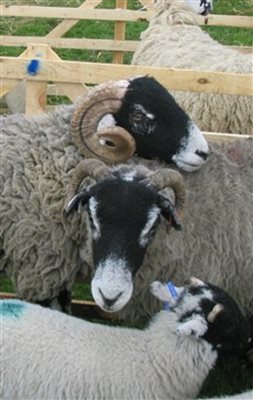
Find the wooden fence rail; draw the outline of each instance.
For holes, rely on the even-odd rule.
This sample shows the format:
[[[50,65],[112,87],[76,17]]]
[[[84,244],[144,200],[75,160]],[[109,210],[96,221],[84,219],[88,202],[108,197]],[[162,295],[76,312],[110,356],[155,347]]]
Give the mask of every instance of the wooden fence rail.
[[[0,60],[2,71],[2,78],[10,79],[13,75],[17,79],[37,82],[42,81],[46,82],[50,81],[57,82],[66,83],[70,82],[75,83],[84,83],[89,85],[98,84],[111,79],[116,79],[127,78],[131,76],[150,74],[160,81],[166,88],[171,90],[234,94],[248,95],[252,95],[252,78],[251,74],[241,74],[205,71],[182,70],[166,68],[113,64],[55,60],[42,60],[39,72],[34,76],[27,74],[27,66],[30,60],[26,58],[5,57],[1,57]]]
[[[149,21],[155,11],[150,11],[150,7],[143,11],[124,9],[121,5],[121,9],[96,9],[86,8],[58,7],[26,6],[17,6],[13,5],[9,6],[4,5],[0,5],[0,12],[2,16],[9,17],[22,17],[45,18],[54,18],[78,20],[86,19],[84,20],[117,21],[125,22],[134,21]],[[200,25],[232,26],[236,27],[253,28],[252,17],[248,16],[220,15],[211,14],[207,19],[202,16],[198,16],[197,20]]]
[[[139,41],[133,40],[128,40],[120,39],[122,40],[110,39],[100,39],[78,38],[51,38],[47,36],[43,37],[35,36],[17,36],[1,35],[0,40],[1,45],[14,47],[21,46],[27,46],[34,43],[39,44],[47,44],[54,48],[64,48],[94,50],[98,50],[118,52],[122,53],[125,52],[134,52],[139,44]],[[225,46],[227,47],[243,53],[252,53],[252,47],[248,46]],[[121,58],[120,61],[114,60],[115,63],[123,63]]]
[[[144,7],[143,11],[127,9],[128,0],[115,0],[115,9],[96,8],[103,0],[86,0],[78,7],[42,7],[38,6],[0,5],[0,12],[3,17],[61,18],[65,19],[44,37],[14,36],[4,35],[0,37],[1,44],[5,46],[24,46],[28,48],[17,58],[11,57],[4,57],[0,58],[2,84],[1,95],[5,94],[20,81],[25,79],[27,83],[26,98],[26,111],[31,114],[41,112],[46,109],[46,99],[48,92],[48,82],[53,82],[55,93],[68,96],[72,101],[89,88],[85,85],[97,84],[107,80],[124,78],[135,75],[148,74],[152,75],[156,78],[169,90],[191,91],[211,93],[222,93],[234,95],[252,95],[252,75],[202,71],[180,70],[153,67],[122,65],[124,52],[134,52],[138,44],[137,40],[125,40],[126,22],[134,22],[142,20],[149,21],[154,12],[151,0],[139,0]],[[114,22],[114,38],[110,39],[70,38],[61,38],[81,19]],[[69,61],[63,61],[51,47],[110,51],[113,52],[113,63],[109,64]],[[198,24],[249,27],[253,27],[253,17],[238,16],[210,15],[208,21],[200,15],[198,19]],[[34,58],[40,62],[40,68],[34,76],[27,73],[27,66]],[[243,52],[250,52],[252,47],[241,48]]]

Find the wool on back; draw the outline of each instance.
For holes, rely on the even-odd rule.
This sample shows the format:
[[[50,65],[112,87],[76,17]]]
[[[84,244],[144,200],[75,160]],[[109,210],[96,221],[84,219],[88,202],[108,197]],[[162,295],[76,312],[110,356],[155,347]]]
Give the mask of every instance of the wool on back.
[[[159,313],[149,327],[143,330],[109,327],[82,321],[55,311],[18,301],[14,301],[7,304],[3,302],[0,309],[2,314],[1,373],[2,380],[1,399],[31,400],[52,399],[119,399],[169,399],[175,400],[186,399],[196,396],[204,379],[217,358],[217,352],[211,350],[211,345],[203,340],[197,340],[190,336],[184,338],[176,335],[177,319],[175,313],[164,311]]]

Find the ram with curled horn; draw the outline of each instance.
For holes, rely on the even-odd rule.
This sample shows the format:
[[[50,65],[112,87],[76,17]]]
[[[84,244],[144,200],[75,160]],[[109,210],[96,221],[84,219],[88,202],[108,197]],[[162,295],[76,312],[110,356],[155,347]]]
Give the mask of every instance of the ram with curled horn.
[[[138,76],[124,79],[106,82],[96,86],[79,98],[73,106],[63,106],[58,108],[59,118],[57,115],[38,121],[45,128],[58,131],[71,133],[72,139],[82,155],[94,158],[98,158],[108,163],[124,162],[134,153],[144,158],[150,159],[155,158],[168,163],[175,163],[179,169],[190,171],[195,171],[203,165],[208,155],[208,146],[206,141],[196,125],[177,104],[174,99],[162,85],[152,77],[144,76]],[[16,91],[13,100],[19,106],[14,108],[15,112],[24,112],[24,108],[20,107],[20,100],[25,99],[25,86],[23,82]]]
[[[151,179],[153,168],[136,166],[137,157],[131,158],[125,172],[109,171],[108,166],[124,162],[134,154],[149,158],[155,157],[168,163],[175,162],[175,156],[188,172],[197,169],[204,163],[208,150],[207,144],[195,125],[177,105],[166,89],[154,79],[146,76],[108,82],[95,87],[72,105],[58,107],[51,113],[34,116],[15,114],[1,118],[1,171],[0,192],[0,268],[10,277],[18,297],[69,310],[71,288],[78,270],[89,276],[93,268],[93,259],[98,267],[93,282],[106,270],[110,280],[114,273],[115,259],[121,261],[118,270],[124,271],[125,281],[118,275],[119,284],[114,280],[119,287],[123,286],[119,293],[113,288],[107,290],[93,284],[96,300],[100,295],[100,305],[105,301],[113,307],[123,307],[131,295],[132,277],[142,263],[145,272],[145,262],[155,264],[157,251],[164,267],[169,257],[173,257],[179,246],[174,246],[174,251],[167,251],[167,227],[171,224],[176,228],[180,226],[179,218],[168,200],[158,195],[155,181],[150,187],[140,180]],[[109,181],[109,176],[113,176],[105,191],[107,214],[114,207],[122,218],[112,220],[118,228],[114,231],[106,229],[100,214],[100,204],[93,195],[89,201],[88,213],[97,245],[92,255],[92,237],[86,213],[72,215],[67,218],[63,214],[64,205],[76,191],[75,182],[85,160],[90,157],[100,160],[100,175]],[[98,258],[105,259],[100,241],[100,236],[107,237],[108,246],[115,242],[115,249],[111,251],[111,258],[106,258],[107,268],[102,268]],[[163,233],[160,243],[147,245],[157,225]],[[160,215],[165,216],[170,222],[159,224]],[[99,179],[97,190],[102,190],[103,180]],[[121,186],[132,188],[121,194]],[[89,175],[94,176],[91,170],[96,167],[91,163]],[[156,250],[147,256],[152,245]],[[149,211],[147,199],[153,203]],[[181,195],[176,195],[179,206]],[[138,202],[131,200],[137,196]],[[71,185],[75,187],[71,193]],[[111,184],[115,190],[111,192]],[[161,169],[161,163],[156,169]]]

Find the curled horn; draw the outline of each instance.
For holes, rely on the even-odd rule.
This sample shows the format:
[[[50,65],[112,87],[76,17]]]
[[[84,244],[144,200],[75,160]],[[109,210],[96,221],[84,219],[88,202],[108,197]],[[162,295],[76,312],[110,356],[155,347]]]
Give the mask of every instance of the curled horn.
[[[224,308],[222,304],[218,303],[219,304],[216,304],[210,312],[207,317],[208,322],[213,323],[217,317],[220,313],[224,312]]]
[[[67,212],[68,206],[69,204],[79,191],[80,189],[80,185],[83,179],[87,177],[90,177],[96,180],[96,181],[102,179],[106,176],[110,174],[111,168],[102,161],[95,159],[86,159],[81,161],[80,161],[78,165],[74,169],[72,177],[69,184],[67,188],[67,204],[65,208],[65,212]]]
[[[175,192],[176,202],[175,206],[176,206],[178,210],[182,209],[185,203],[186,194],[186,190],[184,181],[182,175],[178,172],[172,169],[163,168],[163,169],[158,170],[143,180],[146,184],[151,184],[159,190],[161,190],[166,187],[170,187]]]
[[[88,93],[85,97],[80,99],[72,116],[70,129],[72,135],[73,141],[79,149],[80,153],[87,157],[100,159],[110,164],[123,162],[129,159],[135,151],[135,142],[132,136],[124,129],[118,126],[107,127],[102,129],[97,130],[98,125],[103,116],[116,113],[122,105],[122,101],[129,85],[129,81],[125,80],[107,82],[97,86]]]

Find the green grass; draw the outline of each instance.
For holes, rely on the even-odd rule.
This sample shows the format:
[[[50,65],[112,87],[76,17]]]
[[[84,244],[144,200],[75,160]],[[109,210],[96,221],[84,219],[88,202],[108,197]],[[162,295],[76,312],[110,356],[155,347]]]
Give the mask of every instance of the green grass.
[[[82,282],[78,282],[74,284],[74,285],[72,293],[72,297],[75,299],[84,300],[93,300],[91,293],[90,286],[89,284],[81,283]],[[14,289],[12,284],[8,277],[7,278],[4,274],[0,274],[0,292],[13,293]]]
[[[218,366],[211,372],[201,392],[201,396],[206,397],[225,394],[231,394],[245,390],[253,387],[253,370],[243,369],[234,361],[232,361],[224,366]],[[58,20],[40,18],[32,20],[28,18],[2,18],[1,27],[1,33],[5,35],[44,36],[52,30],[60,21]],[[82,37],[93,38],[113,38],[114,32],[113,23],[104,21],[80,21],[64,36],[76,38]],[[208,27],[202,28],[208,31],[213,38],[226,45],[241,45],[248,46],[252,45],[253,38],[251,29],[227,27]],[[55,49],[62,59],[67,60],[89,61],[96,62],[112,62],[112,52],[65,49]],[[253,15],[253,5],[252,0],[214,0],[215,6],[214,13],[219,14]],[[73,7],[79,6],[84,0],[4,0],[2,4],[7,4],[11,5],[18,4],[43,5]],[[127,40],[138,40],[141,32],[147,27],[147,22],[127,23],[126,36]],[[77,282],[74,286],[73,298],[91,300],[92,298],[89,285]],[[7,56],[18,56],[25,49],[20,47],[6,47],[0,46],[1,54]],[[13,290],[11,283],[5,276],[0,275],[0,291],[5,292],[12,292]],[[100,7],[113,8],[115,4],[115,0],[104,0]],[[137,0],[129,0],[129,7],[136,9],[141,8]],[[49,103],[54,104],[60,101],[58,97],[52,96]],[[132,54],[128,53],[124,58],[125,63],[130,63]]]

